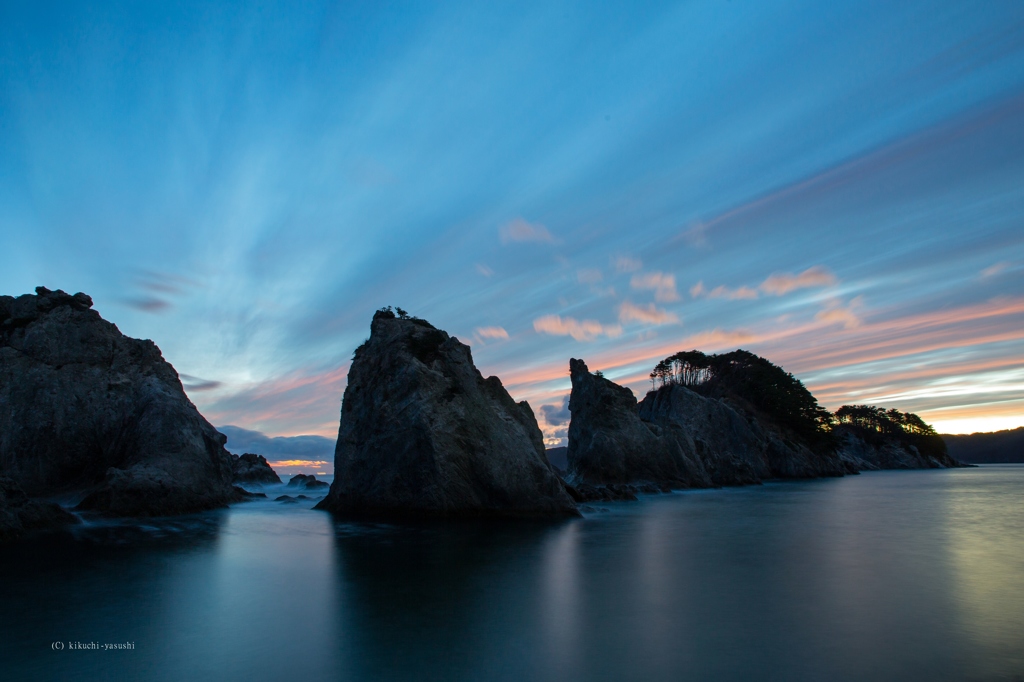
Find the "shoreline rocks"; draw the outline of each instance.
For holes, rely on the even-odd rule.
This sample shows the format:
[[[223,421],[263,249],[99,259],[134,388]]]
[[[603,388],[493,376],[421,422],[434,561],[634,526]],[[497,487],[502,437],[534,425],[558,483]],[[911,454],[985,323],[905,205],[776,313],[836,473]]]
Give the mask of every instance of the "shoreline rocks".
[[[924,436],[916,438],[904,435],[891,435],[876,433],[869,430],[850,425],[840,424],[834,430],[838,443],[838,453],[843,459],[861,470],[900,469],[956,468],[969,466],[956,460],[947,453],[946,447],[940,436]]]
[[[546,458],[541,431],[527,402],[515,403],[496,376],[484,379],[474,365],[469,347],[424,320],[395,315],[385,308],[374,315],[370,338],[355,352],[344,396],[335,459],[335,477],[328,496],[316,506],[347,518],[567,517],[579,515],[575,504]]]
[[[188,513],[223,506],[239,497],[232,485],[232,459],[224,447],[225,437],[206,421],[187,397],[175,371],[152,341],[128,338],[93,310],[91,297],[38,287],[35,295],[0,296],[0,402],[7,408],[0,413],[0,473],[11,478],[30,497],[77,493],[83,496],[79,508],[117,516],[153,516]]]

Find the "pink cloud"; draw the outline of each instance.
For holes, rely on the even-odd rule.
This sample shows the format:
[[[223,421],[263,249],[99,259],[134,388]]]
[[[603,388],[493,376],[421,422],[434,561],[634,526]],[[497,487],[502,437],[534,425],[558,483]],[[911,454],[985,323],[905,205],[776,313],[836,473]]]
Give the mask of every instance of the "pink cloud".
[[[836,283],[837,279],[832,273],[822,266],[814,266],[798,274],[784,273],[774,274],[766,279],[760,286],[761,291],[771,295],[781,296],[797,289],[829,286]]]
[[[674,323],[678,323],[679,319],[676,314],[666,311],[658,309],[653,303],[649,304],[645,307],[635,305],[628,301],[624,301],[619,308],[619,321],[624,324],[631,322],[636,322],[659,325]]]
[[[475,335],[481,339],[500,340],[509,339],[509,334],[503,327],[497,326],[491,326],[489,327],[480,327],[475,329]]]
[[[617,337],[623,332],[620,325],[605,326],[595,320],[584,320],[580,321],[570,317],[564,319],[557,315],[548,315],[535,319],[533,325],[536,332],[562,336],[567,335],[578,341],[590,341],[602,335],[609,337]]]

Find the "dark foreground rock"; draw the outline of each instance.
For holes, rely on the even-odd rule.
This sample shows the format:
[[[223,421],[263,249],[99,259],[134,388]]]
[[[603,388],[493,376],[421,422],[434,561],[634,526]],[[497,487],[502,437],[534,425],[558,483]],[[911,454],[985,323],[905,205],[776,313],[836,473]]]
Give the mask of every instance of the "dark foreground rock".
[[[53,530],[78,523],[78,519],[55,503],[30,499],[15,481],[5,476],[0,476],[0,540],[14,539],[32,531]]]
[[[92,301],[86,294],[68,294],[39,287],[36,295],[0,296],[0,422],[0,473],[13,479],[29,497],[79,492],[84,495],[80,508],[123,516],[143,516],[187,513],[217,507],[239,498],[232,485],[232,459],[224,447],[225,439],[200,414],[186,396],[177,375],[152,341],[127,338],[91,308]]]
[[[581,491],[587,486],[638,485],[663,489],[755,484],[770,478],[807,478],[842,475],[849,470],[834,452],[816,452],[773,424],[767,424],[720,399],[705,397],[676,383],[651,392],[638,404],[630,390],[589,372],[582,359],[569,361],[572,386],[569,408],[572,415],[569,430],[567,481]],[[585,501],[608,499],[585,495]]]
[[[579,515],[575,505],[545,457],[542,436],[531,408],[526,402],[515,403],[496,376],[484,379],[473,363],[469,347],[423,320],[400,318],[385,310],[374,315],[370,337],[355,353],[345,390],[335,460],[335,477],[328,496],[316,506],[343,516],[359,518],[500,517],[550,517]]]
[[[240,456],[231,454],[233,467],[233,483],[272,484],[281,483],[281,479],[262,455],[246,453]]]
[[[317,490],[330,488],[327,482],[318,480],[312,475],[299,474],[292,477],[287,484],[287,488],[296,488],[308,490]]]

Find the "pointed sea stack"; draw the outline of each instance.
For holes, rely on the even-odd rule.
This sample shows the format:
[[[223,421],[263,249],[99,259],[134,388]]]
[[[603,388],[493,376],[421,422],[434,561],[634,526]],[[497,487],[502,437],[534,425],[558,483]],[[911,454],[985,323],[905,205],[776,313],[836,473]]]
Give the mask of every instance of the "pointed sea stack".
[[[232,459],[224,447],[226,438],[203,418],[185,394],[177,374],[152,341],[128,338],[91,308],[93,300],[83,293],[72,295],[39,287],[36,295],[0,296],[0,455],[0,475],[9,477],[29,498],[55,495],[83,497],[80,508],[122,516],[171,515],[219,507],[239,497],[232,485]]]
[[[370,338],[356,350],[344,395],[335,460],[335,477],[328,496],[317,507],[347,518],[561,517],[578,515],[577,508],[546,459],[541,433],[530,405],[513,401],[496,376],[484,379],[474,365],[469,347],[423,320],[397,316],[385,308],[374,315]]]

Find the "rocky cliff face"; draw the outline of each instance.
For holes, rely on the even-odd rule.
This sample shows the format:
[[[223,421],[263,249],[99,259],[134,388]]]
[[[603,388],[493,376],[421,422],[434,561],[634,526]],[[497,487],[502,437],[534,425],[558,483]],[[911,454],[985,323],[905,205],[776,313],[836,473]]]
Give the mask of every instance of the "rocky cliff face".
[[[849,470],[833,452],[818,453],[789,437],[781,430],[740,412],[723,400],[704,397],[680,385],[670,385],[651,392],[638,405],[630,390],[588,372],[585,363],[576,359],[569,361],[573,387],[569,405],[572,417],[569,429],[568,457],[570,482],[595,485],[613,483],[652,483],[680,488],[752,484],[771,478],[803,478],[840,475]]]
[[[584,360],[570,359],[572,389],[569,406],[572,417],[569,425],[567,458],[569,483],[599,485],[646,482],[682,488],[711,486],[712,481],[696,454],[692,441],[685,438],[666,437],[662,426],[641,419],[636,400],[631,390],[589,372]]]
[[[39,287],[36,295],[0,296],[0,418],[0,473],[13,479],[30,497],[79,491],[85,495],[80,507],[116,515],[133,516],[179,514],[220,506],[238,496],[232,485],[232,460],[223,446],[226,439],[202,417],[185,395],[175,370],[164,360],[154,342],[129,338],[91,309],[92,301],[86,294],[71,295]]]
[[[398,318],[387,311],[379,311],[373,318],[370,338],[355,353],[344,396],[335,461],[335,478],[327,498],[317,506],[347,517],[439,517],[494,516],[529,517],[577,515],[575,504],[546,460],[541,433],[528,403],[515,403],[496,376],[485,379],[474,366],[469,347],[423,320]]]
[[[961,467],[965,465],[948,455],[941,441],[941,436],[931,436],[932,444],[937,440],[941,447],[931,449],[919,447],[928,444],[927,436],[920,444],[915,444],[913,438],[878,434],[848,425],[838,425],[835,430],[838,443],[838,452],[841,457],[859,470],[944,468]]]
[[[739,411],[724,400],[705,397],[683,386],[669,385],[648,394],[638,407],[641,419],[661,426],[678,438],[692,438],[696,450],[716,485],[745,484],[771,478],[812,478],[826,476],[839,476],[849,472],[837,455],[830,451],[816,452],[783,429]]]

